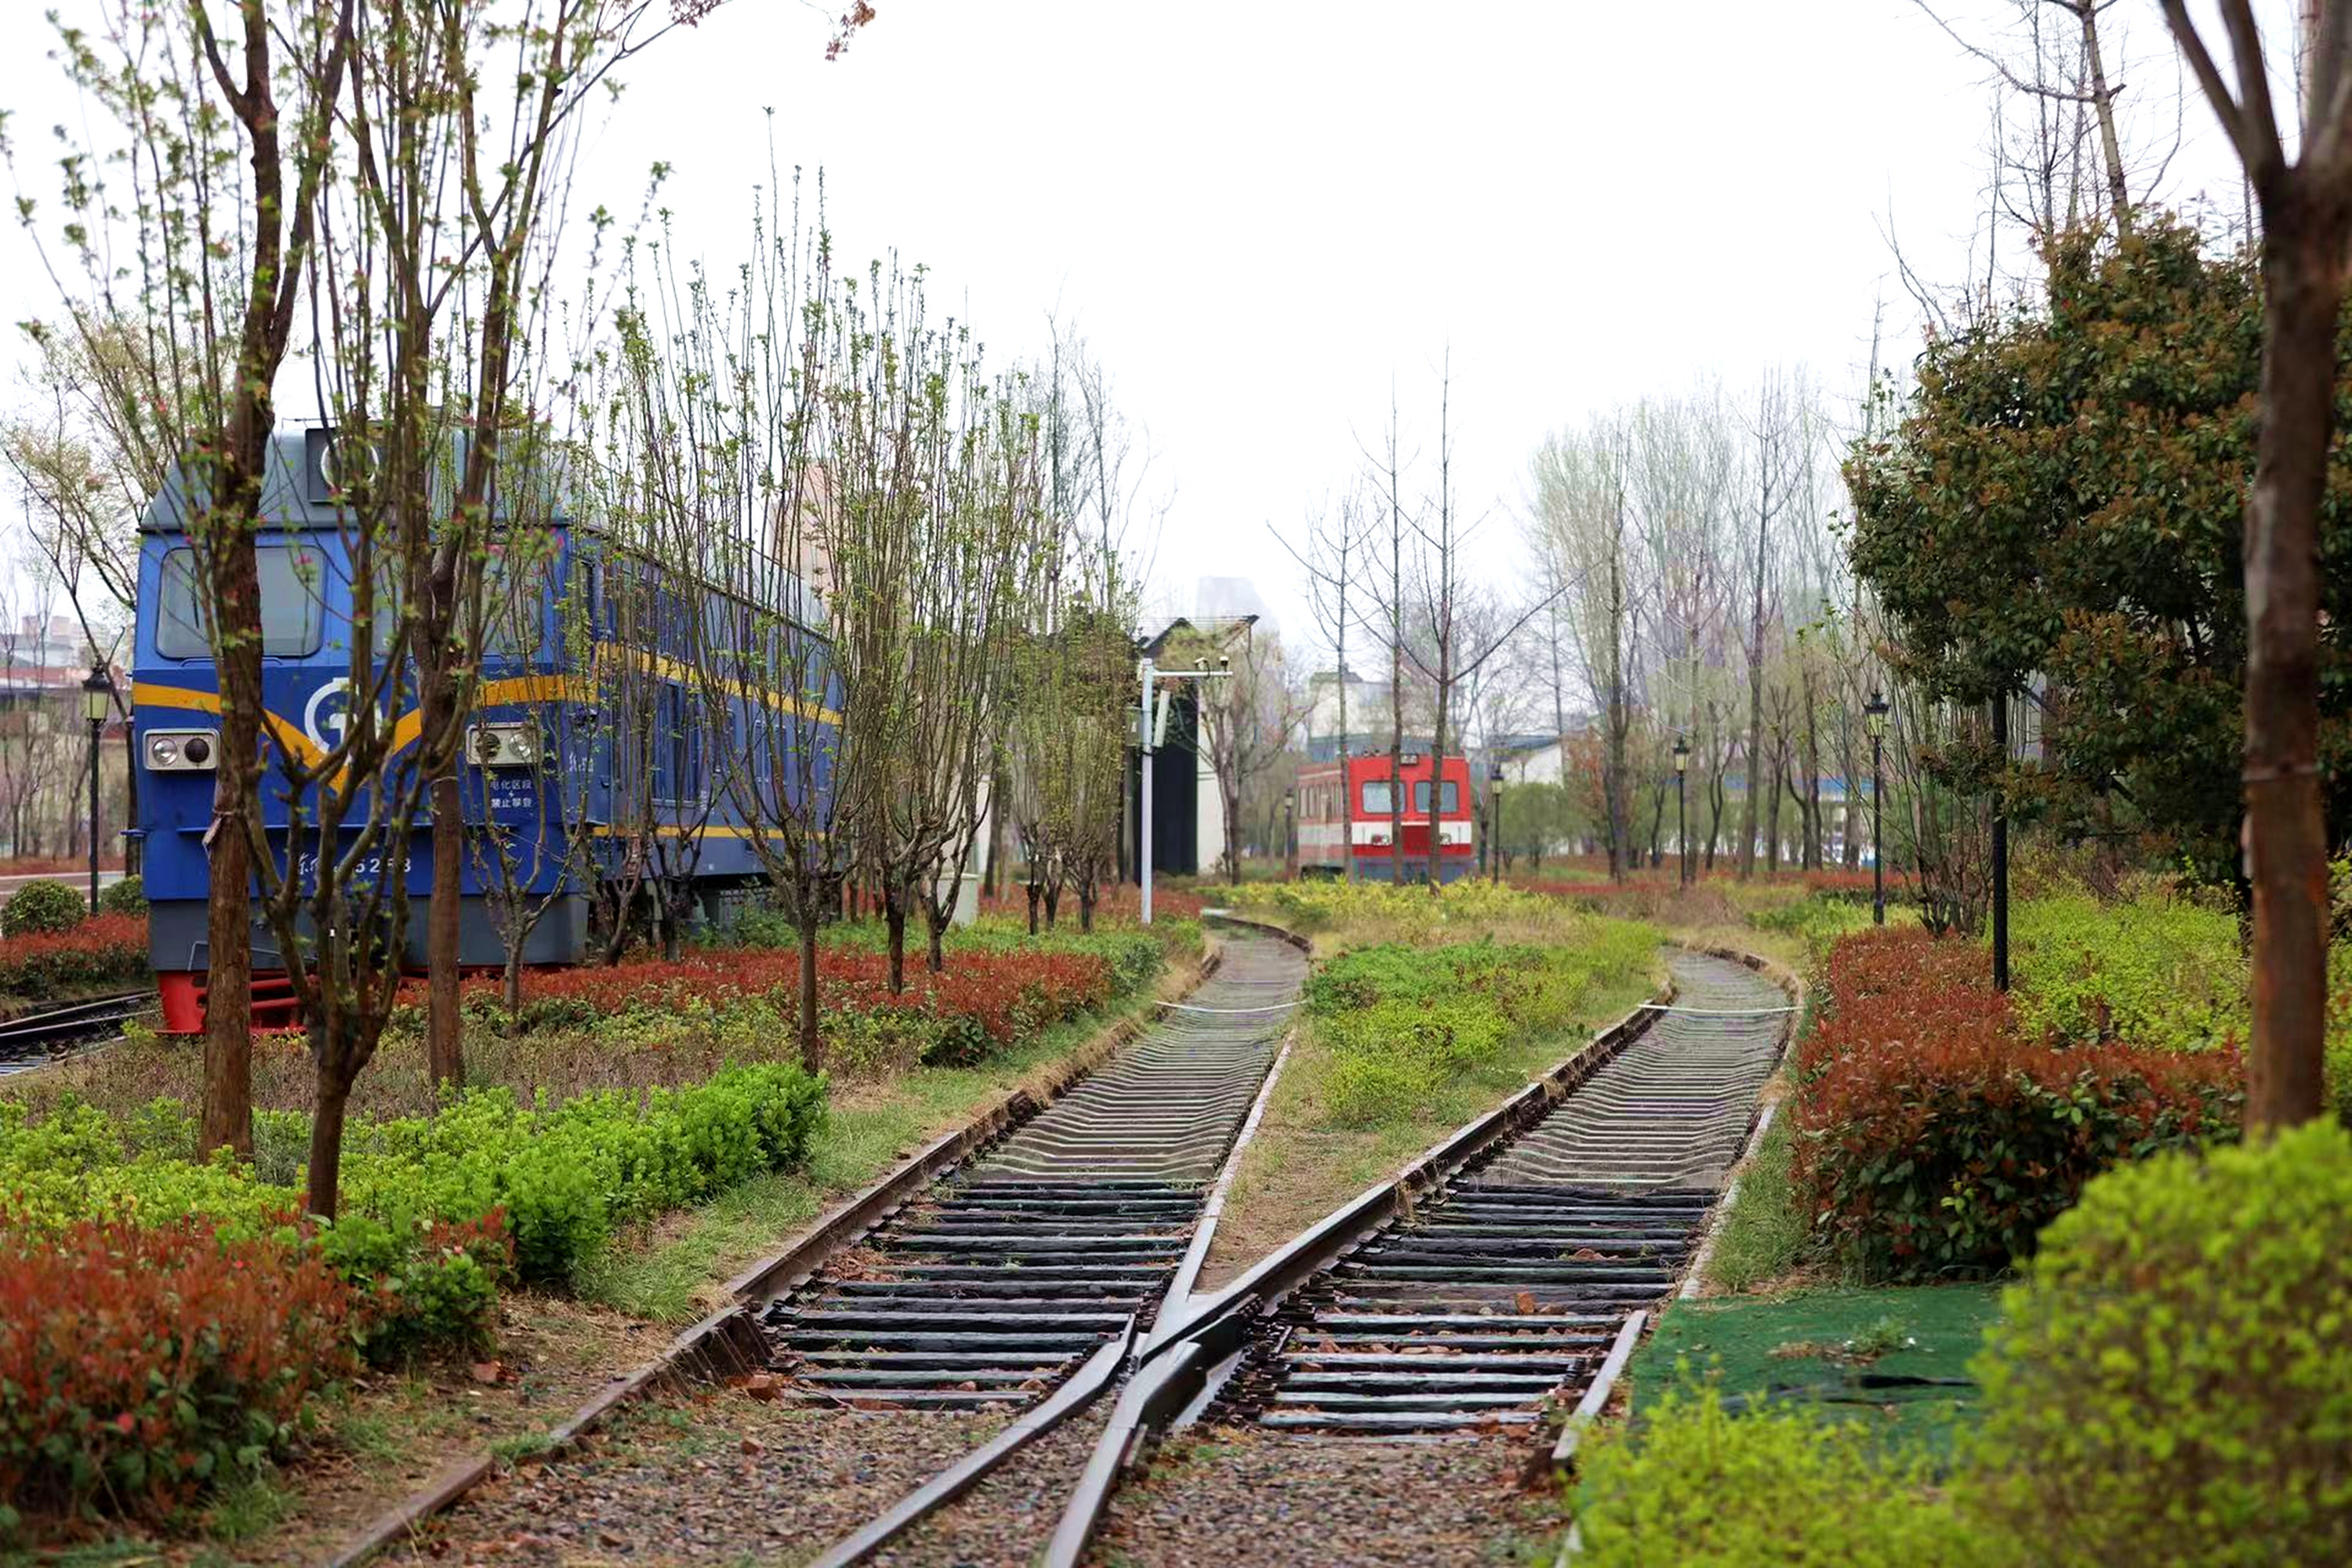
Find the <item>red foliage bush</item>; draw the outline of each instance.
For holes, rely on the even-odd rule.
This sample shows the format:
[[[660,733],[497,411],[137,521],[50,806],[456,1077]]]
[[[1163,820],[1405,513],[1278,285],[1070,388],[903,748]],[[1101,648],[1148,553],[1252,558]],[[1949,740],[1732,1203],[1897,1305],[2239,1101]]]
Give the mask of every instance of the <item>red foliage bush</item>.
[[[54,1237],[0,1238],[0,1496],[24,1510],[73,1514],[101,1500],[112,1510],[160,1517],[237,1468],[248,1468],[283,1445],[310,1389],[352,1369],[352,1293],[311,1247],[222,1237],[201,1220],[158,1226],[85,1222]]]
[[[905,991],[890,993],[887,956],[857,949],[828,948],[819,954],[819,1007],[826,1013],[914,1013],[940,1022],[968,1043],[949,1054],[965,1054],[1011,1043],[1021,1033],[1109,1002],[1115,976],[1108,961],[1089,954],[1036,952],[957,953],[948,972],[932,975],[916,959],[908,964]],[[597,1015],[613,1015],[633,1008],[675,1010],[764,997],[787,1009],[796,1005],[798,954],[785,950],[728,948],[690,951],[677,962],[652,960],[551,972],[532,980],[533,1006],[576,1002]],[[496,976],[468,980],[467,992],[494,1001],[499,993]]]
[[[0,993],[24,997],[45,998],[107,984],[134,984],[149,973],[148,926],[144,916],[103,913],[91,917],[72,931],[56,933],[29,933],[0,941]]]
[[[2112,1165],[2164,1149],[2234,1137],[2242,1094],[2242,1061],[2235,1050],[2192,1054],[2112,1045],[2074,1049],[2026,1036],[1990,979],[1989,956],[1972,942],[1935,938],[1917,929],[1888,929],[1849,935],[1833,946],[1826,970],[1826,1013],[1798,1050],[1796,1180],[1833,1239],[1875,1272],[1906,1275],[1995,1270],[2031,1252],[2040,1226],[2074,1204],[2085,1182]]]

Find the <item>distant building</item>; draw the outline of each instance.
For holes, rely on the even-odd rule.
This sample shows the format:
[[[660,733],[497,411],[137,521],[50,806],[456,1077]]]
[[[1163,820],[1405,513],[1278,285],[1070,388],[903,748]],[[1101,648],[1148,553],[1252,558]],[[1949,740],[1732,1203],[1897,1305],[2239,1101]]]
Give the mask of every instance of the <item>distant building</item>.
[[[1349,668],[1313,672],[1307,682],[1309,708],[1306,724],[1306,746],[1307,761],[1330,761],[1344,753],[1359,755],[1389,749],[1393,739],[1392,688],[1389,682],[1367,679]],[[1403,748],[1409,752],[1427,752],[1430,743],[1426,734],[1406,733]],[[1345,691],[1345,730],[1341,728],[1341,695]]]
[[[1225,840],[1222,792],[1208,746],[1201,735],[1198,700],[1190,681],[1169,686],[1168,722],[1150,760],[1154,795],[1151,864],[1156,874],[1204,875],[1213,872],[1223,858]],[[1161,663],[1179,638],[1206,637],[1213,646],[1234,644],[1251,634],[1255,618],[1244,616],[1235,617],[1174,617],[1143,643],[1139,652]],[[1141,864],[1134,853],[1134,837],[1139,832],[1141,756],[1132,751],[1129,777],[1129,853],[1122,858],[1130,867]]]

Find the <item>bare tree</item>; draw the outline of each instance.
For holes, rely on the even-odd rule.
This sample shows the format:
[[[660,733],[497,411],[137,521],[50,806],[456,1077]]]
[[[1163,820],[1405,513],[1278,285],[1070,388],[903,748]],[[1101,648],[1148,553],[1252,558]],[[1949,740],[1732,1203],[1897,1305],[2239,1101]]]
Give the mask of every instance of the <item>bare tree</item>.
[[[63,220],[52,238],[33,226],[65,313],[58,333],[79,342],[82,363],[111,378],[101,398],[110,409],[140,411],[121,427],[139,447],[133,468],[176,480],[160,488],[194,553],[205,628],[217,673],[222,741],[213,827],[205,836],[211,870],[205,1087],[198,1145],[250,1152],[251,841],[244,825],[258,820],[261,769],[261,589],[254,542],[274,423],[274,386],[308,283],[320,186],[334,156],[327,124],[349,57],[355,0],[333,6],[238,0],[234,37],[216,36],[208,6],[165,9],[120,3],[90,30],[59,26],[68,74],[115,141],[69,144],[60,163]],[[126,330],[137,335],[133,353],[109,353],[108,339]],[[107,170],[118,169],[129,190],[110,189]]]
[[[1754,551],[1748,561],[1750,607],[1747,648],[1748,717],[1746,748],[1748,776],[1742,814],[1739,874],[1743,879],[1753,875],[1760,792],[1767,788],[1762,771],[1766,670],[1767,607],[1773,576],[1772,530],[1790,502],[1796,472],[1804,464],[1803,426],[1794,405],[1800,398],[1777,373],[1767,376],[1758,393],[1758,417],[1749,433],[1754,445],[1750,479],[1754,487]]]
[[[1349,610],[1354,571],[1364,556],[1359,499],[1352,491],[1339,501],[1336,521],[1322,514],[1307,521],[1302,546],[1295,546],[1275,530],[1275,538],[1307,574],[1309,608],[1320,634],[1333,647],[1339,737],[1338,746],[1344,784],[1349,727],[1348,706],[1349,674],[1347,658],[1349,630],[1360,611]],[[1341,834],[1342,875],[1349,882],[1354,880],[1354,844],[1352,832]]]

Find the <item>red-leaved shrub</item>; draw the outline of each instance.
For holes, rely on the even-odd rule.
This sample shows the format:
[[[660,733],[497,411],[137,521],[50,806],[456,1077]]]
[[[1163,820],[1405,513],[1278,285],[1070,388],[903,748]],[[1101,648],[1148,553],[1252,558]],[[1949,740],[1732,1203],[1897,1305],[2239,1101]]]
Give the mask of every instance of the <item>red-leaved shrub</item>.
[[[282,1447],[310,1389],[350,1370],[352,1294],[313,1247],[271,1240],[223,1238],[205,1221],[154,1226],[89,1221],[51,1236],[0,1237],[0,1497],[23,1512],[72,1513],[98,1504],[111,1511],[158,1517]]]
[[[819,955],[819,1010],[834,1015],[913,1014],[941,1026],[941,1057],[968,1059],[1013,1041],[1024,1033],[1109,1002],[1116,978],[1108,961],[1090,954],[1046,952],[959,952],[946,973],[931,974],[918,962],[908,965],[903,992],[890,993],[887,956],[856,948],[827,948]],[[653,960],[549,972],[532,978],[531,1005],[544,1013],[570,1003],[593,1015],[610,1016],[634,1008],[675,1011],[764,997],[787,1012],[797,1004],[798,957],[791,951],[751,948],[690,950],[677,961]],[[490,1002],[499,994],[497,978],[467,980],[467,992]]]
[[[1824,1014],[1799,1048],[1795,1173],[1818,1221],[1848,1255],[1874,1272],[1906,1276],[1995,1270],[2029,1253],[2041,1226],[2074,1204],[2086,1180],[2121,1161],[2235,1136],[2242,1097],[2242,1060],[2235,1049],[2192,1054],[2114,1045],[2074,1049],[2026,1036],[1990,979],[1989,955],[1973,942],[1934,937],[1917,928],[1866,931],[1839,941],[1827,962]]]
[[[43,1000],[107,984],[136,984],[149,973],[148,924],[144,916],[104,912],[89,919],[71,931],[55,933],[28,933],[0,941],[0,994]]]

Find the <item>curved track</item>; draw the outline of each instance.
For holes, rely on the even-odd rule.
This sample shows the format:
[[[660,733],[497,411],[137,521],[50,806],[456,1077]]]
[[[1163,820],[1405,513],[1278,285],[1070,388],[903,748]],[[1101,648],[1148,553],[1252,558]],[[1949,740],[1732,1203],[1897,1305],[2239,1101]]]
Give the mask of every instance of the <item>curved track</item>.
[[[0,1073],[37,1067],[67,1049],[119,1036],[123,1024],[158,1006],[153,991],[142,991],[93,999],[0,1023]]]

